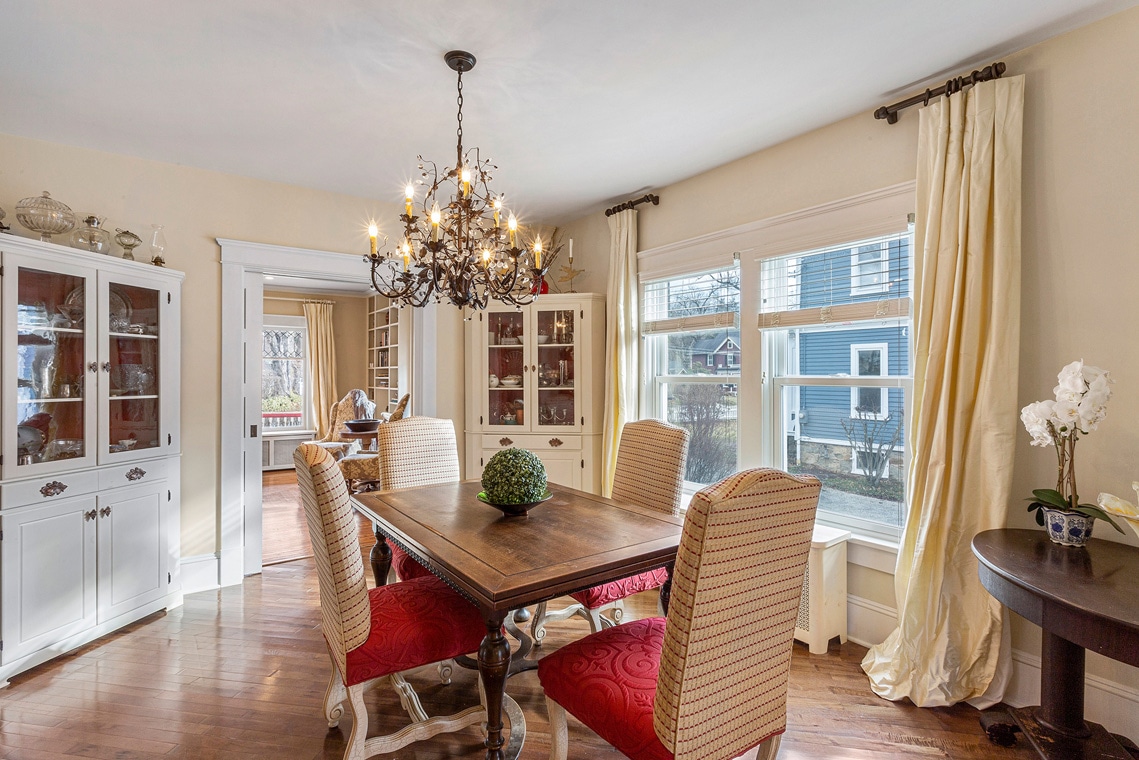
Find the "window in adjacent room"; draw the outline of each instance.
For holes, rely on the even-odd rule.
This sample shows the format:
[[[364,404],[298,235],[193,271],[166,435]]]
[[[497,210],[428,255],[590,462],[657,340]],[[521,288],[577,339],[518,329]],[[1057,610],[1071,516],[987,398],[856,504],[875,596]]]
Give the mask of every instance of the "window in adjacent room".
[[[310,390],[308,359],[306,355],[306,331],[304,317],[265,315],[263,330],[262,387],[262,427],[265,433],[311,429],[310,412]]]
[[[904,519],[905,429],[911,384],[910,343],[911,328],[910,281],[912,250],[908,231],[897,234],[768,259],[760,263],[760,318],[763,367],[771,381],[765,384],[764,420],[775,449],[774,463],[790,472],[816,475],[825,485],[819,504],[820,519],[856,529],[863,534],[896,537]]]
[[[645,283],[642,331],[647,378],[645,414],[685,428],[691,433],[684,490],[691,493],[706,484],[715,483],[738,469],[738,419],[740,274],[736,267]]]

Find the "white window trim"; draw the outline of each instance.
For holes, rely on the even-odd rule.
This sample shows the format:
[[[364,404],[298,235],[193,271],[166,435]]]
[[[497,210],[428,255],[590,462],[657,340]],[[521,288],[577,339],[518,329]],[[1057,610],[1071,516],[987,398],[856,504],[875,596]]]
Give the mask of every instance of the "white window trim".
[[[311,366],[307,351],[308,342],[307,335],[307,319],[302,316],[264,314],[263,319],[262,330],[277,328],[283,328],[293,330],[299,330],[304,333],[304,340],[302,344],[302,358],[304,370],[304,397],[302,401],[302,415],[300,427],[268,430],[262,426],[264,436],[269,437],[276,435],[296,435],[302,433],[315,433],[315,429],[312,423],[312,399]]]
[[[859,248],[864,248],[869,246],[859,246],[851,249],[851,295],[861,295],[888,292],[891,286],[889,278],[889,246],[882,242],[878,242],[878,257],[870,260],[859,261]],[[875,274],[883,274],[883,282],[863,281],[871,277]],[[874,271],[869,274],[863,272],[863,267],[874,267]]]
[[[888,343],[882,342],[851,344],[850,371],[851,378],[877,377],[872,375],[859,375],[859,368],[858,355],[860,351],[867,351],[878,350],[881,355],[879,376],[886,376],[888,372]],[[884,388],[880,392],[880,405],[881,412],[870,415],[871,419],[881,420],[889,416],[888,399],[888,390]],[[859,387],[852,387],[851,391],[850,414],[851,418],[856,418],[860,415],[857,411],[859,397]]]
[[[770,257],[792,254],[903,231],[915,206],[916,181],[909,181],[787,213],[758,220],[638,251],[638,277],[642,283],[729,267],[737,258],[741,271],[740,322],[760,319],[760,261]],[[779,396],[774,395],[770,359],[761,348],[760,330],[742,330],[741,335],[741,360],[738,409],[740,419],[765,420],[780,412]],[[739,434],[739,462],[741,467],[775,466],[780,442],[773,439],[776,424],[742,425]],[[864,541],[874,545],[876,553],[891,553],[886,562],[865,565],[888,572],[892,565],[900,532],[875,523],[833,522],[821,512],[818,522],[853,530],[852,547]],[[645,352],[641,367],[641,418],[652,417],[650,402],[652,395],[651,358]],[[909,316],[908,297],[889,309],[891,317]],[[861,565],[854,550],[849,556],[852,563]],[[906,404],[911,400],[907,391]]]

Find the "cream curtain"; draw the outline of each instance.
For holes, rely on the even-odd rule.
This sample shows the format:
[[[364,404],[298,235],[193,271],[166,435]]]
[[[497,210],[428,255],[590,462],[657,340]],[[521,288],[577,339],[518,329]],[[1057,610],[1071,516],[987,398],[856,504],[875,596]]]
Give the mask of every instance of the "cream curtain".
[[[329,431],[331,406],[338,400],[336,391],[335,349],[332,322],[332,304],[305,302],[303,307],[307,328],[307,349],[311,375],[312,389],[313,418],[317,425],[317,438],[327,436]]]
[[[637,270],[637,212],[633,208],[608,216],[611,239],[609,278],[606,306],[606,350],[605,415],[602,440],[602,495],[611,496],[620,434],[623,424],[637,418],[639,367],[639,286]]]
[[[907,435],[911,456],[908,479],[910,502],[895,578],[899,625],[883,643],[870,649],[862,664],[876,693],[893,701],[907,697],[918,706],[941,706],[967,700],[982,709],[1000,700],[1009,675],[1008,634],[1000,604],[980,586],[970,540],[980,531],[1004,526],[1009,500],[1017,421],[1020,285],[1021,179],[1023,77],[989,81],[924,108],[920,115],[915,244],[915,346],[913,420]]]

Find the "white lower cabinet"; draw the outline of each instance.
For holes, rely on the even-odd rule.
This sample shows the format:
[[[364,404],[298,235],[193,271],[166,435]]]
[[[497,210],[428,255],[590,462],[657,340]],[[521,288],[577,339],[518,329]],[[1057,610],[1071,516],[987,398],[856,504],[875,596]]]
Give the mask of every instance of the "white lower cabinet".
[[[98,623],[104,623],[165,596],[167,585],[165,531],[162,501],[165,497],[165,488],[161,494],[152,488],[125,489],[119,494],[99,496],[98,541]]]
[[[177,460],[141,462],[126,471],[138,484],[98,490],[93,484],[121,475],[113,469],[98,473],[102,478],[62,477],[32,489],[21,483],[5,483],[0,491],[0,681],[145,616],[181,601],[176,569],[178,558],[177,535],[171,531],[170,520],[178,520],[177,478],[148,480],[147,476],[177,471]],[[40,503],[23,503],[31,492]],[[90,493],[69,495],[86,487]]]
[[[96,497],[92,495],[39,506],[32,506],[5,511],[0,516],[0,529],[3,539],[0,548],[2,634],[3,638],[2,665],[6,666],[96,626]]]
[[[488,461],[499,451],[514,447],[526,449],[537,455],[545,467],[548,483],[596,493],[600,489],[594,476],[596,472],[594,465],[599,439],[597,435],[562,434],[558,435],[484,435],[467,435],[467,448],[470,456],[467,478],[479,478]]]

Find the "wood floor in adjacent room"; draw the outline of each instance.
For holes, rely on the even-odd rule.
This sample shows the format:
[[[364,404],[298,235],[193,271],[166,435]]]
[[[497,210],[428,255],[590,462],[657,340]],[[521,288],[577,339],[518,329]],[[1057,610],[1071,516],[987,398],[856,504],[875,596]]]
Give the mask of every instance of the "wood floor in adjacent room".
[[[316,576],[311,558],[270,567],[241,586],[189,595],[181,608],[156,615],[15,678],[0,694],[0,759],[57,760],[78,758],[242,760],[341,759],[350,718],[346,715],[337,729],[328,730],[320,710],[330,664],[321,635]],[[780,755],[781,760],[888,760],[892,758],[1033,758],[1027,747],[1004,749],[988,744],[978,726],[975,711],[967,707],[924,709],[883,701],[872,694],[858,664],[866,650],[852,643],[839,647],[836,639],[828,656],[811,656],[803,645],[795,645],[790,688],[789,724]],[[429,713],[451,712],[476,703],[475,674],[456,668],[453,684],[441,687],[431,667],[410,676]],[[549,737],[545,709],[535,672],[513,677],[507,687],[524,709],[529,726],[522,758],[536,760],[547,757]],[[482,757],[481,735],[472,728],[421,743],[383,758],[409,760]],[[381,687],[369,694],[370,733],[389,732],[407,720],[393,691]],[[622,756],[570,717],[571,758],[614,760]],[[586,624],[577,620],[551,625],[545,649],[552,649],[587,632]],[[651,592],[632,599],[630,618],[654,613],[656,598]],[[373,539],[361,523],[362,548],[366,553]]]

